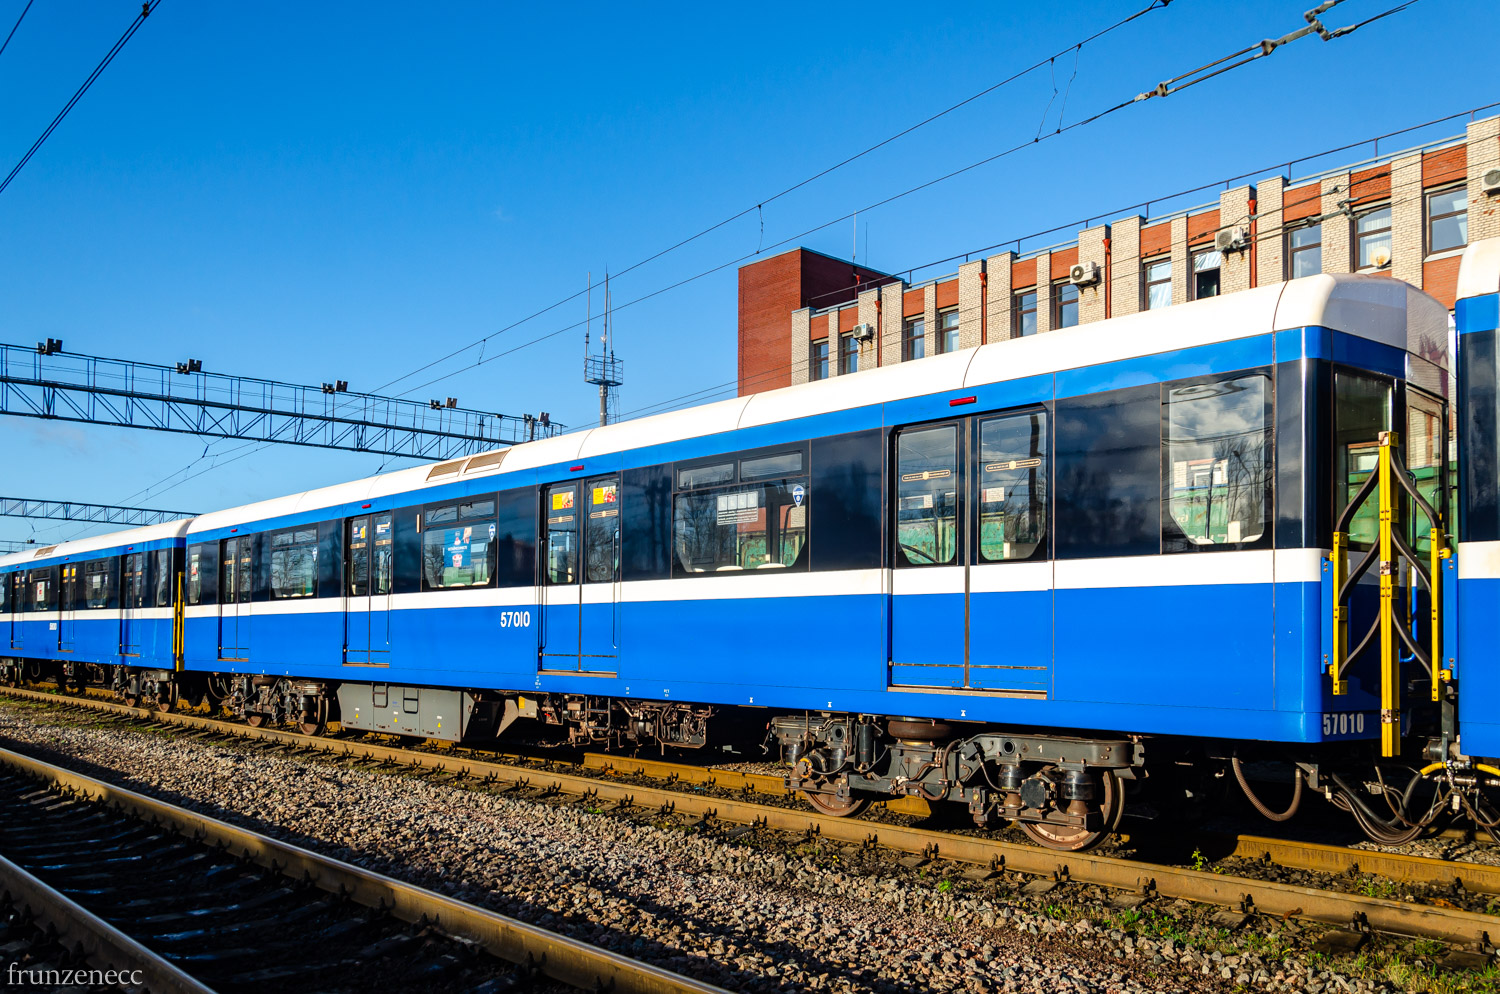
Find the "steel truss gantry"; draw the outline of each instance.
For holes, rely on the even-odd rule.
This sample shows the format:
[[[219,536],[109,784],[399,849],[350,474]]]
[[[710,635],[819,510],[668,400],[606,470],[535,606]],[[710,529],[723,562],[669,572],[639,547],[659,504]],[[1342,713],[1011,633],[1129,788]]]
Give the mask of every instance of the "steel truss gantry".
[[[443,460],[559,433],[563,428],[546,417],[514,416],[458,408],[452,399],[426,402],[346,391],[342,382],[312,386],[201,371],[197,359],[169,366],[63,352],[59,339],[32,346],[0,345],[0,414],[359,451],[388,456]]]

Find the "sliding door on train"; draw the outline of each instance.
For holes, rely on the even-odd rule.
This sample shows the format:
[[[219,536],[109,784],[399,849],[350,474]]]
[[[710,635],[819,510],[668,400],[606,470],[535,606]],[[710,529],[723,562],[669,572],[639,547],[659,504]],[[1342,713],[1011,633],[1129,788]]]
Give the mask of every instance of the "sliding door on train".
[[[386,512],[352,518],[346,522],[345,633],[345,664],[389,666],[390,638],[390,600],[393,589],[393,548],[392,513]]]
[[[254,552],[254,536],[243,536],[223,540],[220,548],[219,631],[219,659],[244,661],[250,658],[252,568]]]
[[[120,650],[122,655],[137,656],[141,655],[141,645],[145,622],[142,611],[146,604],[147,585],[145,573],[146,567],[146,554],[137,552],[121,556],[121,629]]]
[[[61,569],[61,579],[59,596],[58,652],[72,652],[75,648],[78,603],[81,599],[82,584],[78,564],[64,564]]]
[[[617,664],[619,636],[620,566],[619,495],[618,477],[612,476],[549,486],[543,492],[546,557],[538,593],[541,620],[539,667],[544,671],[613,672]]]
[[[18,571],[5,576],[0,582],[5,583],[7,604],[9,611],[0,623],[0,634],[5,637],[4,645],[10,649],[17,650],[24,648],[23,630],[23,614],[26,608],[26,595],[25,572]]]
[[[997,692],[1042,698],[1050,690],[1052,649],[1052,578],[1047,545],[1048,468],[1048,413],[1042,408],[986,415],[899,430],[895,440],[895,532],[893,550],[890,669],[892,685]]]

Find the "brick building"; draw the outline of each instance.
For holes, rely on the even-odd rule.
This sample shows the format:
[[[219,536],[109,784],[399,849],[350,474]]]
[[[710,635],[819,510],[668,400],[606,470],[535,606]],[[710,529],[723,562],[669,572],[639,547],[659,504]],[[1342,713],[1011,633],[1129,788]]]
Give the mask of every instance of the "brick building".
[[[1452,309],[1460,257],[1468,241],[1500,236],[1500,116],[1471,122],[1462,136],[1298,180],[1275,176],[1225,190],[1215,202],[1161,217],[1127,217],[1079,231],[1074,241],[1023,254],[1004,252],[967,262],[951,275],[917,284],[802,249],[744,266],[739,273],[739,381],[741,394],[825,378],[1149,309],[1312,274],[1362,272],[1390,275],[1425,290]]]

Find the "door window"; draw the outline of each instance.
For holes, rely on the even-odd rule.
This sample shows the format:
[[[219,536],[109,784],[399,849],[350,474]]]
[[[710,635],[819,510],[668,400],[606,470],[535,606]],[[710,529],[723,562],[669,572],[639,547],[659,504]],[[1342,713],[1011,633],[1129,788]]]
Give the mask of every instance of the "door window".
[[[900,566],[948,565],[957,562],[958,540],[958,435],[956,425],[902,432],[898,437],[897,537],[896,564]]]
[[[142,553],[131,553],[123,556],[122,579],[122,606],[128,609],[145,607],[146,593],[146,556]]]
[[[618,576],[620,553],[619,487],[617,477],[590,480],[583,489],[587,497],[587,518],[585,522],[585,545],[586,551],[585,582],[613,582]]]
[[[247,536],[223,541],[221,561],[221,581],[219,593],[221,604],[246,603],[250,601],[251,585],[252,539]]]
[[[1403,449],[1403,462],[1418,492],[1441,516],[1445,516],[1447,485],[1447,451],[1444,408],[1441,402],[1408,387],[1406,434],[1400,439]],[[1432,528],[1444,526],[1431,520],[1413,501],[1409,513],[1402,516],[1408,527],[1407,540],[1417,554],[1424,557],[1430,554]]]
[[[980,561],[989,562],[1030,559],[1047,543],[1047,439],[1048,419],[1045,410],[1030,413],[986,420],[979,427],[978,511]]]
[[[373,516],[373,539],[374,543],[370,575],[371,593],[376,596],[384,596],[392,593],[394,572],[393,515],[388,513]]]
[[[571,584],[577,581],[579,532],[578,519],[578,488],[576,484],[547,487],[544,504],[547,526],[546,559],[545,577],[549,585]]]
[[[1334,513],[1338,517],[1371,474],[1377,472],[1379,461],[1379,434],[1391,427],[1392,386],[1389,381],[1362,374],[1338,370],[1334,377],[1334,487]],[[1378,501],[1370,499],[1360,507],[1347,529],[1351,548],[1368,549],[1378,536]]]
[[[348,596],[361,597],[369,595],[370,555],[370,522],[368,517],[360,517],[349,520],[348,528],[348,560],[346,590]]]

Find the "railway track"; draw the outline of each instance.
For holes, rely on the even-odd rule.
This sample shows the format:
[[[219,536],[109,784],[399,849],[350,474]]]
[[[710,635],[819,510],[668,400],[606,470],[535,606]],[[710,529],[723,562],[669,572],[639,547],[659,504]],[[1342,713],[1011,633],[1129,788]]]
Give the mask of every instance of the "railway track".
[[[9,750],[0,751],[0,882],[12,911],[10,927],[34,921],[67,952],[78,950],[91,968],[126,976],[133,985],[160,994],[307,989],[338,991],[450,989],[495,992],[514,990],[609,990],[642,994],[709,994],[720,989],[550,932]],[[66,962],[55,947],[34,957],[55,970]]]
[[[500,757],[482,759],[468,751],[412,749],[337,738],[314,738],[274,728],[256,728],[195,714],[151,711],[90,697],[76,697],[19,688],[0,688],[0,695],[180,726],[340,759],[352,759],[433,777],[480,780],[512,792],[581,797],[601,810],[636,808],[779,831],[853,845],[880,847],[919,858],[967,864],[977,876],[1000,871],[1028,874],[1043,888],[1078,884],[1101,885],[1133,900],[1180,899],[1229,908],[1239,912],[1306,919],[1340,926],[1435,939],[1475,948],[1492,948],[1500,934],[1500,917],[1436,905],[1412,903],[1090,853],[1066,853],[990,838],[823,815],[809,810],[763,803],[756,796],[787,795],[779,777],[645,760],[595,756],[567,770],[526,765]],[[1454,884],[1472,892],[1500,894],[1500,867],[1240,835],[1234,841],[1233,855],[1328,873],[1369,873],[1404,881]],[[628,776],[672,781],[661,788],[618,781]],[[693,784],[716,787],[717,795],[682,788]]]

